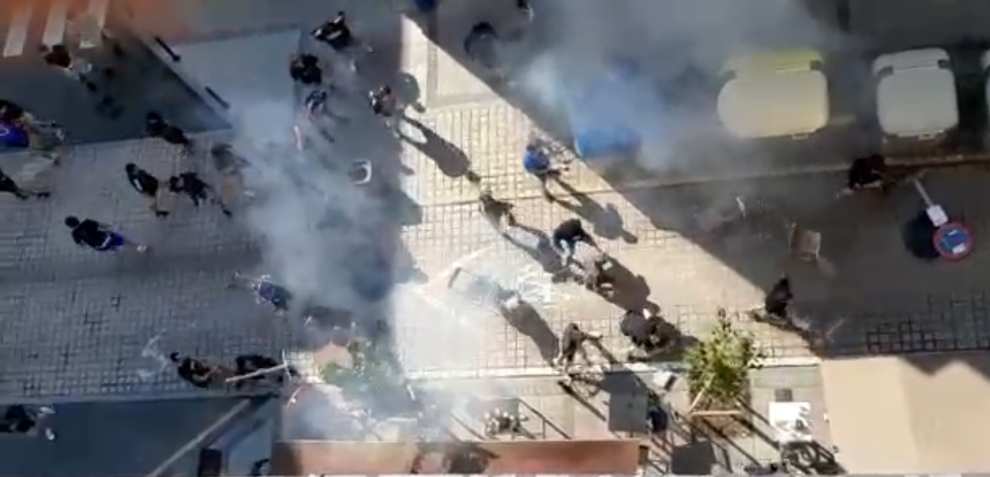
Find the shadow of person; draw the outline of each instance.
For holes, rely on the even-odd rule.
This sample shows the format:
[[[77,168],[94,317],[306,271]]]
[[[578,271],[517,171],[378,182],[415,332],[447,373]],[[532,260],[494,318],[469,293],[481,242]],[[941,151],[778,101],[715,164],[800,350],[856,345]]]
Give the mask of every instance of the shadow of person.
[[[557,336],[535,308],[530,304],[523,301],[519,305],[504,316],[508,324],[522,334],[530,338],[537,347],[542,358],[549,364],[557,354],[559,341]]]
[[[402,122],[416,129],[422,139],[415,138],[406,134],[399,128],[398,134],[400,138],[410,144],[426,156],[433,160],[442,173],[449,177],[455,178],[464,177],[473,182],[480,182],[480,177],[471,170],[470,160],[462,150],[452,143],[443,138],[421,122],[413,118],[403,117]]]
[[[626,310],[641,310],[652,305],[649,301],[651,290],[643,275],[637,275],[613,257],[608,257],[608,267],[605,273],[612,283],[611,289],[608,293],[600,294],[604,299]]]
[[[540,265],[543,271],[553,276],[554,282],[564,279],[563,275],[566,270],[559,254],[552,246],[549,235],[543,231],[517,222],[512,228],[508,229],[503,237],[511,244],[524,252]]]
[[[603,207],[584,193],[577,190],[572,186],[562,181],[557,181],[560,187],[566,191],[568,195],[576,200],[576,204],[569,201],[556,198],[555,202],[565,208],[580,216],[592,224],[594,233],[599,236],[608,239],[615,239],[620,238],[627,243],[634,244],[638,242],[638,238],[624,228],[622,218],[614,204],[609,203]]]
[[[417,113],[422,113],[426,111],[425,107],[421,102],[421,89],[416,79],[409,73],[401,72],[396,80],[393,90],[400,105],[412,107]]]

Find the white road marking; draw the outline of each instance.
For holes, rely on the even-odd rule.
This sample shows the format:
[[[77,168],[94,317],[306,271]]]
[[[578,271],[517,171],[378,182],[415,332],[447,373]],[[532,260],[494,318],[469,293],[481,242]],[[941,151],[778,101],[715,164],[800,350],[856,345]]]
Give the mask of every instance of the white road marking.
[[[8,57],[17,56],[22,54],[26,44],[30,20],[33,12],[33,5],[28,2],[22,2],[22,4],[15,12],[10,24],[4,44],[3,56]]]
[[[86,35],[81,43],[81,48],[94,48],[99,46],[99,39],[105,26],[106,17],[109,5],[109,0],[90,0],[87,11],[87,17],[84,21],[93,22],[95,19],[95,25],[88,25],[88,29],[92,30]]]
[[[65,37],[68,8],[68,0],[52,0],[49,9],[42,40],[43,45],[52,46],[65,42]]]

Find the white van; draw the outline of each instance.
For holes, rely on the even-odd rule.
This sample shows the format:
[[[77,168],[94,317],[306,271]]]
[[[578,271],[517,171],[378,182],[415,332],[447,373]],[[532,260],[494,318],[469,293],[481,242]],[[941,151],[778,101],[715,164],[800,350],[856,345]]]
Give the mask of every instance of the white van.
[[[955,79],[948,53],[941,48],[929,48],[882,55],[874,60],[871,71],[876,84],[876,95],[877,117],[885,142],[893,140],[940,141],[959,125],[959,114]]]
[[[781,137],[804,138],[824,128],[828,123],[830,117],[827,79],[822,69],[824,62],[822,53],[813,49],[793,49],[787,50],[765,51],[734,59],[725,66],[722,73],[725,82],[718,96],[717,111],[722,124],[733,135],[740,138],[753,139]]]

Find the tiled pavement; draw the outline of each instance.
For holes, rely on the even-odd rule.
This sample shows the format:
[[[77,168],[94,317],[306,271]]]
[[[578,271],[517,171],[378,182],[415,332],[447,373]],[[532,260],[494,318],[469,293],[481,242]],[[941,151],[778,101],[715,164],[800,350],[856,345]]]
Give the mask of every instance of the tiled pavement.
[[[56,187],[49,201],[21,202],[6,195],[0,198],[0,215],[5,226],[0,230],[0,384],[0,402],[22,398],[71,399],[98,396],[146,396],[160,393],[189,394],[187,386],[177,381],[172,373],[159,372],[161,354],[175,351],[226,361],[243,352],[276,353],[289,345],[283,329],[246,294],[224,290],[232,270],[249,269],[259,262],[258,252],[242,228],[210,206],[195,211],[187,201],[173,201],[173,217],[157,221],[124,179],[123,164],[133,161],[160,177],[170,175],[179,167],[177,151],[154,139],[75,147],[56,172]],[[69,214],[92,218],[118,227],[126,236],[152,245],[148,255],[99,253],[74,245],[62,221]],[[18,157],[5,156],[4,169],[15,172]],[[158,336],[152,356],[142,354],[151,340]]]

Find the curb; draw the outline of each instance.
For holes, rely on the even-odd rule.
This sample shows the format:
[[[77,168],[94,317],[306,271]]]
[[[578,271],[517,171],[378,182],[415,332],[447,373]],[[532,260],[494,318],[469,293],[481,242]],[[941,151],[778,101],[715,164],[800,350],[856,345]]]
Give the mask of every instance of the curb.
[[[737,170],[707,175],[672,175],[610,185],[606,179],[606,187],[592,187],[576,190],[581,193],[591,195],[607,193],[618,193],[643,189],[686,187],[725,182],[738,182],[795,177],[820,174],[843,173],[847,171],[849,166],[848,160],[800,166],[783,166],[772,170],[768,169]],[[966,154],[888,157],[888,163],[890,168],[953,168],[957,167],[990,168],[990,152],[982,152],[977,154]],[[429,202],[420,204],[423,207],[433,207],[471,204],[475,204],[477,200],[473,199]],[[538,192],[514,195],[513,200],[537,199],[542,197]],[[496,180],[513,174],[503,174],[499,176],[482,177],[482,180]]]
[[[406,372],[407,379],[418,381],[466,379],[523,378],[543,378],[560,376],[560,372],[548,366],[542,367],[494,368],[475,370],[425,370]],[[653,373],[659,371],[682,371],[686,369],[684,362],[663,362],[659,363],[618,363],[609,365],[605,372],[610,373]],[[821,363],[822,359],[814,356],[805,357],[790,357],[768,358],[763,361],[763,368],[801,367],[816,366]]]

